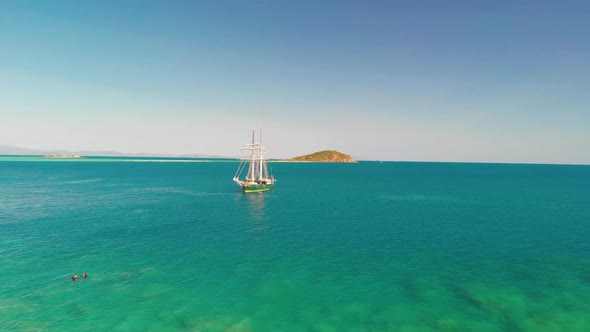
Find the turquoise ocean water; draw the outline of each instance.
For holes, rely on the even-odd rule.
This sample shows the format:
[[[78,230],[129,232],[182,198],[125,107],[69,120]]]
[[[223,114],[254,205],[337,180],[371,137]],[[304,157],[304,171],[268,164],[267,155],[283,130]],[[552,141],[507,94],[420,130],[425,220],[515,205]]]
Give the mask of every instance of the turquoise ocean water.
[[[368,162],[353,164],[272,163],[278,182],[273,192],[244,195],[232,181],[237,162],[164,163],[154,162],[45,162],[6,157],[0,164],[0,324],[2,331],[495,331],[590,331],[590,166]],[[88,280],[70,281],[71,274],[88,272]]]

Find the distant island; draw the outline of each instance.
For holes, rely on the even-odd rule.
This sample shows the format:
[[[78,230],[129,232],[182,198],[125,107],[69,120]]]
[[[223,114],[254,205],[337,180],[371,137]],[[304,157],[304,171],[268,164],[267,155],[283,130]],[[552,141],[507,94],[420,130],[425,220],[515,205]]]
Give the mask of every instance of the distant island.
[[[282,161],[305,162],[321,162],[344,163],[352,163],[357,162],[351,156],[337,151],[331,150],[325,150],[310,154],[296,157],[288,159]]]

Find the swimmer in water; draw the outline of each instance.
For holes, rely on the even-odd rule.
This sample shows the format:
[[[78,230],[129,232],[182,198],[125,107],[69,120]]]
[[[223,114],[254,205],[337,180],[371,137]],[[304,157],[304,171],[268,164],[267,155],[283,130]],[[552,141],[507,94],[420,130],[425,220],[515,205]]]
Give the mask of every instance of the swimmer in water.
[[[86,272],[84,272],[82,276],[84,280],[85,278],[86,280],[87,276],[88,276]]]
[[[72,279],[73,282],[77,281],[78,277],[77,274],[74,274],[71,279]]]

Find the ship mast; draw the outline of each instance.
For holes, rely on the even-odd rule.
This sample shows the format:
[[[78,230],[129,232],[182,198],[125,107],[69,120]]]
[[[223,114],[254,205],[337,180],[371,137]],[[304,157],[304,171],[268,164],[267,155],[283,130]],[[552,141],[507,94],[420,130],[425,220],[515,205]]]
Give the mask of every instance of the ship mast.
[[[259,133],[260,137],[257,143],[256,141],[254,128],[252,131],[251,143],[243,144],[242,150],[250,150],[250,156],[243,158],[233,180],[243,188],[245,192],[262,191],[268,190],[273,186],[276,181],[269,171],[268,166],[268,162],[266,159],[266,148],[263,144],[262,139],[262,126],[260,126]],[[245,168],[246,164],[248,164],[248,168],[245,180],[244,182],[239,179],[240,175]]]
[[[250,164],[248,168],[247,180],[254,180],[255,178],[255,131],[253,128],[252,133],[252,142],[250,146],[251,152]]]
[[[260,139],[259,147],[260,151],[259,174],[259,179],[263,179],[263,162],[264,164],[263,158],[264,158],[263,154],[262,135],[262,126],[260,126],[260,134],[259,141]]]

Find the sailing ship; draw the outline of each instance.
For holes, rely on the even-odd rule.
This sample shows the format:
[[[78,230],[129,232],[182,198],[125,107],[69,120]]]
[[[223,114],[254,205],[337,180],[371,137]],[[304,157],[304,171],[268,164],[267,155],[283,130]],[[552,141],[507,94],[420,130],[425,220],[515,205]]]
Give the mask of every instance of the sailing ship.
[[[255,143],[255,129],[252,130],[252,139],[251,143],[243,144],[241,150],[246,150],[250,151],[249,157],[241,159],[240,164],[233,179],[243,190],[245,193],[254,192],[261,192],[269,190],[272,188],[276,181],[275,179],[269,170],[268,160],[266,157],[266,146],[262,144],[262,127],[260,127],[259,143]],[[245,178],[241,179],[242,173],[247,169]]]

